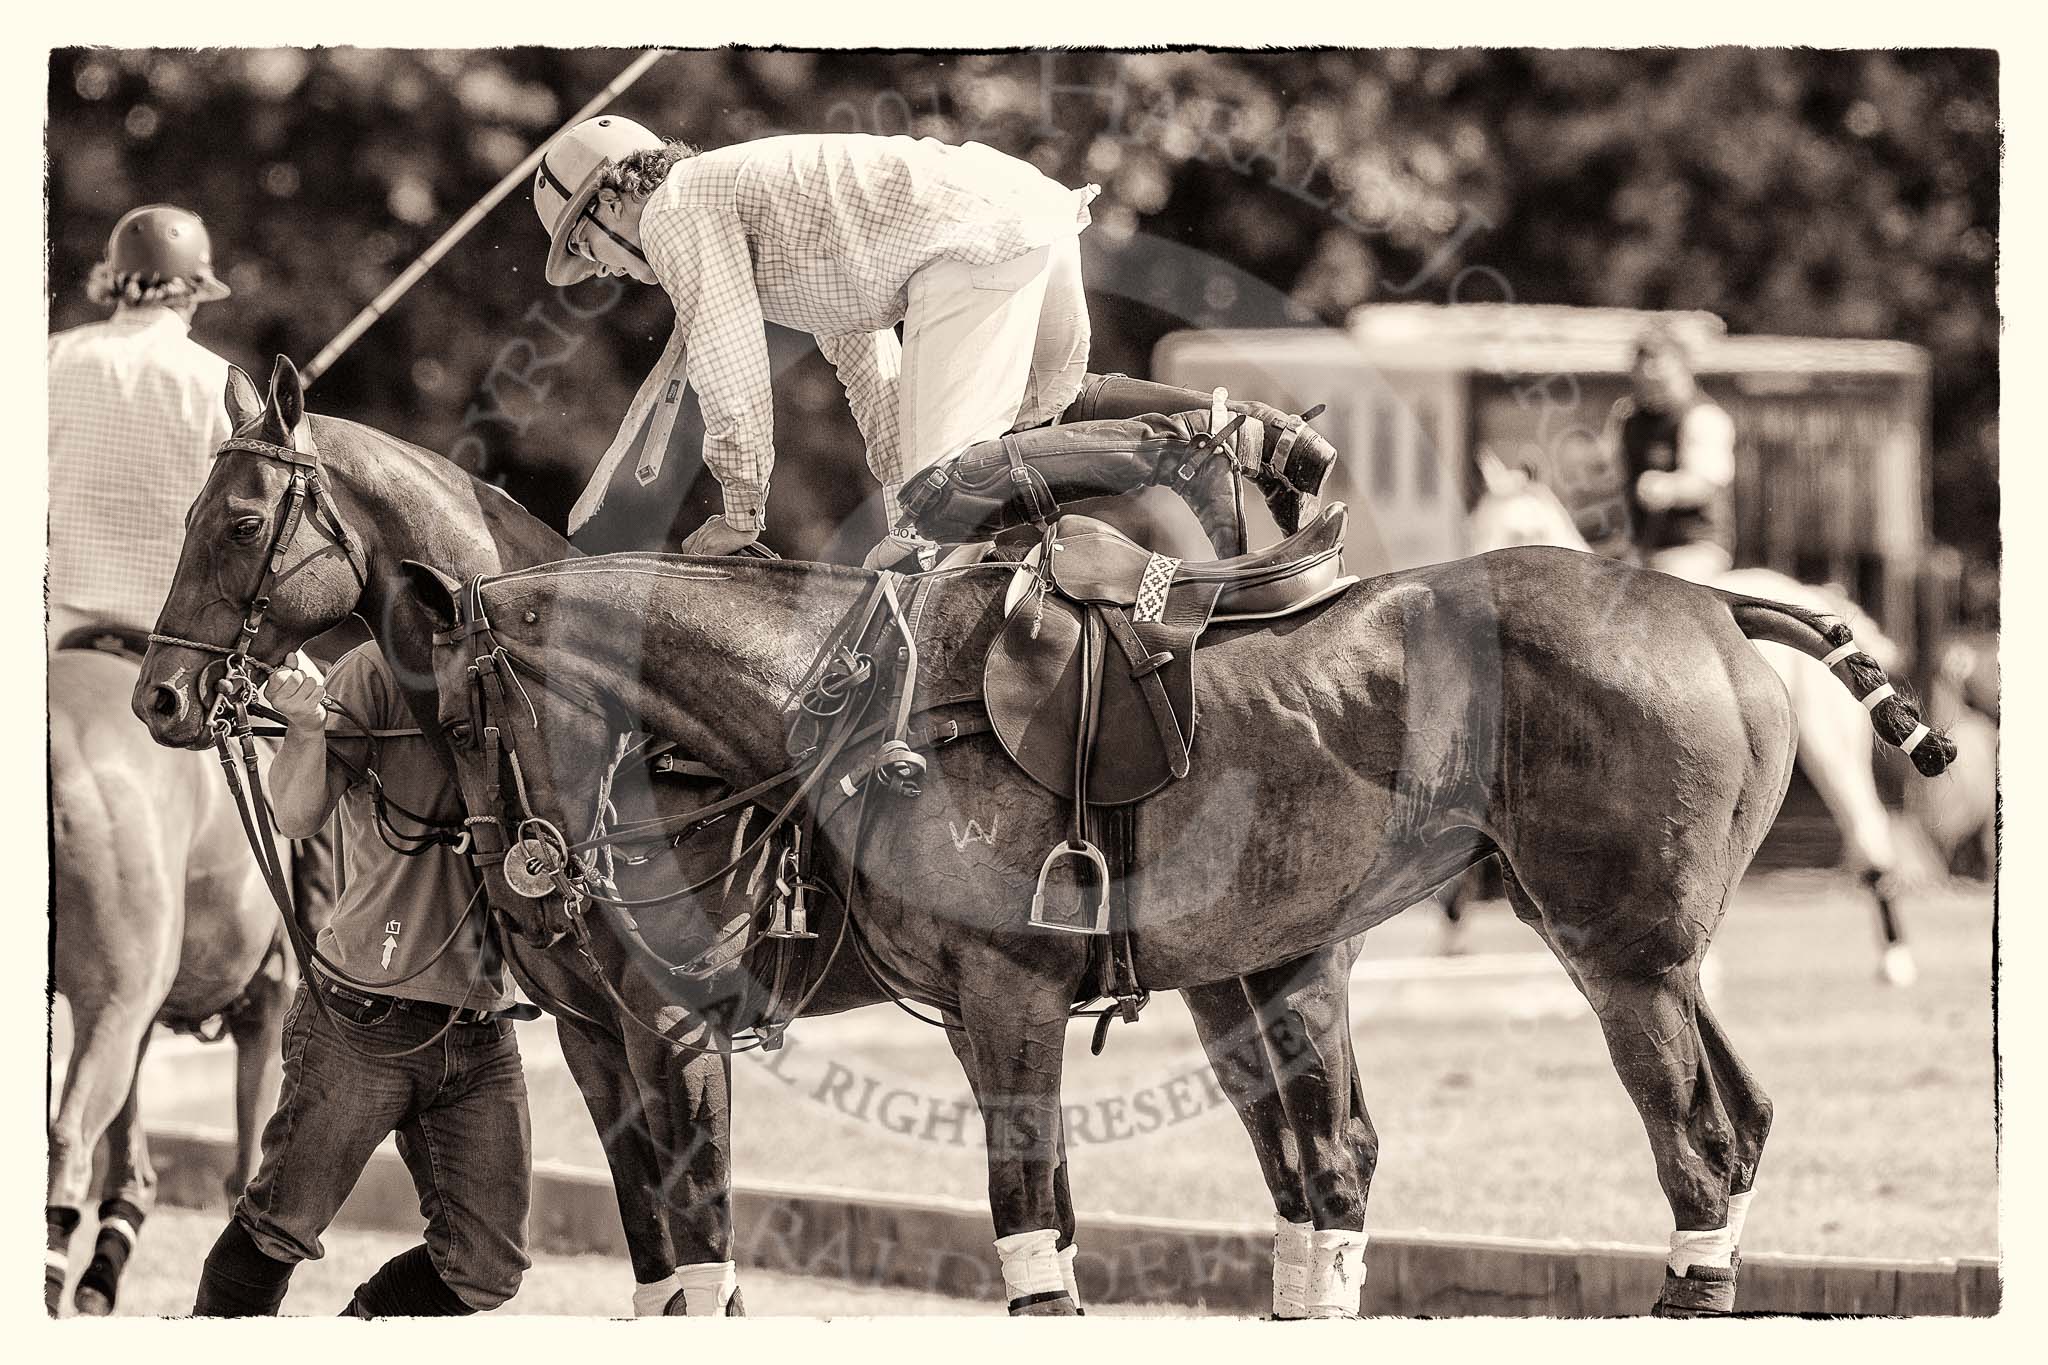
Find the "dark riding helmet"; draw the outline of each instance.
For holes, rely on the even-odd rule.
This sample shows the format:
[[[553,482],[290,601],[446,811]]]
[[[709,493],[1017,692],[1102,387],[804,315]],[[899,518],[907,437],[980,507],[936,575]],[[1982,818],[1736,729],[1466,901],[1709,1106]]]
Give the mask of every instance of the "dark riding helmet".
[[[92,283],[93,295],[103,301],[152,302],[189,297],[200,303],[229,298],[231,290],[213,274],[210,236],[198,215],[168,204],[153,204],[131,210],[117,222],[109,239],[106,259],[95,268]]]

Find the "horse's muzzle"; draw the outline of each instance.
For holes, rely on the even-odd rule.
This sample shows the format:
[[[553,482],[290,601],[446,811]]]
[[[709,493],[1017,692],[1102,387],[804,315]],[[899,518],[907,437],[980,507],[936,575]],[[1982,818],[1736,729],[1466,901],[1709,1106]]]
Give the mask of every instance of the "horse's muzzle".
[[[211,741],[205,721],[186,689],[165,682],[137,689],[133,709],[158,743],[172,747],[203,748]]]

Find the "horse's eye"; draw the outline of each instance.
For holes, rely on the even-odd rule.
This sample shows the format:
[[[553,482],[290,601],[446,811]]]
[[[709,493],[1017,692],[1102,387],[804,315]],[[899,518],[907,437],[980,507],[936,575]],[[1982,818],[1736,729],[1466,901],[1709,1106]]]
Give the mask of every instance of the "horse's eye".
[[[260,516],[246,516],[235,519],[230,525],[227,537],[236,544],[248,544],[254,542],[260,533],[264,523]]]
[[[472,746],[473,732],[471,724],[465,720],[451,724],[445,727],[445,733],[450,743],[456,747],[467,749]]]

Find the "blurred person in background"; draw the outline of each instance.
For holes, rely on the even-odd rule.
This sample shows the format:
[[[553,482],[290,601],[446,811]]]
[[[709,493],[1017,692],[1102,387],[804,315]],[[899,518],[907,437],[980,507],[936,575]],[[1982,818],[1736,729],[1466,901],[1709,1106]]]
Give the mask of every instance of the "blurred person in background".
[[[54,334],[48,342],[49,446],[49,510],[48,631],[52,648],[82,627],[143,635],[152,627],[168,593],[184,538],[183,514],[204,483],[216,448],[232,434],[223,401],[230,363],[188,336],[197,307],[231,295],[213,271],[211,242],[198,215],[157,203],[132,210],[118,221],[87,286],[93,302],[115,306],[111,317]]]
[[[1632,393],[1618,400],[1609,417],[1608,438],[1625,474],[1633,546],[1641,564],[1696,582],[1708,582],[1732,568],[1734,545],[1734,425],[1728,413],[1700,390],[1681,339],[1668,329],[1657,328],[1644,335],[1637,344],[1631,375]]]
[[[214,453],[233,434],[224,399],[230,363],[188,335],[198,306],[228,298],[232,291],[214,274],[210,236],[198,215],[172,205],[152,203],[120,217],[86,287],[93,302],[115,307],[109,319],[68,329],[48,338],[49,464],[47,643],[51,651],[74,644],[112,645],[139,657],[166,599],[183,546],[185,513],[207,479]],[[325,830],[292,843],[291,869],[297,906],[310,924],[323,923],[334,898],[334,834]]]
[[[331,694],[349,719],[377,734],[378,780],[395,805],[435,821],[458,821],[463,809],[451,771],[417,730],[385,658],[373,641],[342,656],[326,683],[287,665],[265,682],[265,696],[287,722],[286,738],[270,771],[277,829],[288,836],[318,830],[338,809],[346,832],[347,878],[333,920],[318,933],[319,952],[354,979],[346,984],[313,965],[285,1021],[283,1084],[262,1140],[262,1161],[205,1261],[193,1316],[276,1315],[298,1263],[323,1256],[322,1237],[385,1137],[395,1134],[427,1220],[425,1242],[390,1259],[357,1288],[342,1316],[462,1316],[496,1307],[514,1295],[529,1264],[525,1249],[531,1158],[530,1118],[513,1020],[538,1013],[515,1003],[493,943],[475,869],[444,842],[407,855],[379,837],[376,794],[362,774],[366,751],[349,764],[330,752],[326,700]],[[335,745],[366,745],[352,724],[332,736]]]
[[[644,484],[657,475],[687,382],[696,388],[705,424],[704,461],[721,484],[724,510],[683,539],[683,553],[731,554],[752,544],[763,530],[773,454],[771,373],[763,323],[771,321],[812,332],[846,388],[872,471],[883,488],[891,532],[868,558],[875,568],[927,553],[932,539],[970,539],[1006,512],[1012,466],[1031,465],[1048,500],[1063,503],[1161,481],[1172,468],[1201,469],[1203,479],[1177,484],[1221,549],[1234,491],[1210,463],[1187,460],[1212,430],[1231,427],[1231,460],[1280,487],[1279,471],[1313,466],[1313,493],[1330,460],[1306,423],[1257,404],[1211,404],[1210,395],[1086,373],[1090,331],[1077,241],[1099,187],[1068,190],[1029,165],[980,144],[844,133],[777,136],[701,152],[613,114],[581,122],[551,145],[537,170],[533,202],[550,239],[545,275],[558,288],[612,274],[664,289],[675,309],[675,330],[568,519],[572,535],[599,509],[615,471],[652,417],[636,473]],[[994,498],[919,476],[955,461],[981,445]]]

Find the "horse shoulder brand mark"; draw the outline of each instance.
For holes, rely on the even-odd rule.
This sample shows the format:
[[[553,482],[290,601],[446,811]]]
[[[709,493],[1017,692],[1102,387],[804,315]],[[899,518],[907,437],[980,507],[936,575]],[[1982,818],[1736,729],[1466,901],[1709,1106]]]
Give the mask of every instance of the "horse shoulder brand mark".
[[[984,829],[977,819],[969,818],[964,831],[949,820],[948,829],[957,852],[963,852],[968,843],[977,841],[993,847],[998,834],[1000,817],[998,816]]]

